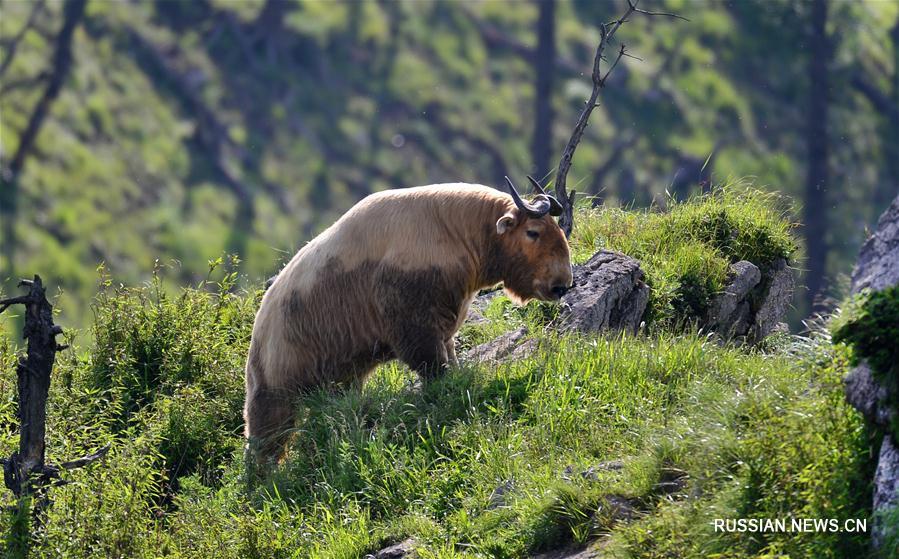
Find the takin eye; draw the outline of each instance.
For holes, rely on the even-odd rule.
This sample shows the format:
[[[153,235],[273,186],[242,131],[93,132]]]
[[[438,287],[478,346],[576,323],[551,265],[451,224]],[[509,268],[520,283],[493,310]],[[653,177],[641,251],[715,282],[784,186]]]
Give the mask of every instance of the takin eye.
[[[534,230],[529,230],[525,232],[529,238],[533,240],[537,240],[539,237],[539,232]]]

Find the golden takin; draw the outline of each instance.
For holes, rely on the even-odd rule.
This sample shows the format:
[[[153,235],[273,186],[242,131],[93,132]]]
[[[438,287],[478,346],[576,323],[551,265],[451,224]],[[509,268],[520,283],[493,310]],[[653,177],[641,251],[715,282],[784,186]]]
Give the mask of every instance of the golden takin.
[[[427,381],[455,362],[454,336],[466,317],[469,305],[479,290],[502,283],[507,294],[519,304],[530,299],[558,300],[573,284],[569,250],[565,235],[552,217],[562,213],[558,201],[540,189],[532,202],[523,201],[508,177],[509,195],[479,184],[443,184],[379,192],[362,199],[335,223],[303,247],[280,272],[264,296],[255,319],[246,368],[245,434],[257,459],[279,458],[295,416],[298,395],[321,386],[342,386],[363,381],[376,365],[397,357]]]

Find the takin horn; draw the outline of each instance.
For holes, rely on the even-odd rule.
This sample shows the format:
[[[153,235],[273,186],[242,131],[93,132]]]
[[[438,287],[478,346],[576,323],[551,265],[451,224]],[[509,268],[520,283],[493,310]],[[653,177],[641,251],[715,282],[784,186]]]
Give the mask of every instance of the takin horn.
[[[506,177],[506,181],[509,185],[509,194],[511,194],[516,206],[529,217],[535,219],[539,219],[547,214],[554,215],[558,215],[562,212],[557,213],[553,212],[553,202],[561,211],[561,204],[551,196],[544,194],[539,194],[535,197],[533,202],[528,203],[523,200],[509,177]]]
[[[561,215],[562,211],[562,207],[555,198],[544,193],[537,195],[532,203],[525,202],[520,196],[510,178],[507,175],[505,178],[508,184],[511,195],[517,207],[528,215],[528,217],[537,219],[549,214],[553,216]]]
[[[521,198],[510,178],[505,176],[509,189],[510,193],[517,207],[526,214],[529,218],[540,218],[549,213],[551,205],[548,200],[539,196],[535,199],[534,203],[528,203]]]
[[[549,213],[552,216],[560,216],[564,211],[562,206],[554,196],[548,194],[541,186],[538,181],[531,176],[527,175],[528,179],[534,187],[538,194],[544,196],[550,201],[551,207]]]

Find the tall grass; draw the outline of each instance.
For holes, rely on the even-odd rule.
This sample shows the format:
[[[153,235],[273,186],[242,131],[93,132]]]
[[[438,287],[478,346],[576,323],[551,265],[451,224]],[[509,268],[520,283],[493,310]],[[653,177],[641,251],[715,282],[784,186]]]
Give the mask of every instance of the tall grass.
[[[96,301],[92,342],[61,354],[51,393],[48,458],[53,462],[111,443],[110,455],[104,463],[63,475],[73,483],[52,490],[53,503],[41,528],[33,530],[32,553],[34,557],[305,557],[358,558],[391,542],[414,537],[420,557],[521,557],[562,546],[591,543],[619,557],[740,557],[786,554],[797,557],[849,557],[865,553],[864,534],[755,534],[714,533],[710,520],[717,517],[865,517],[869,500],[870,450],[862,419],[842,400],[839,379],[847,364],[846,354],[823,338],[785,338],[753,352],[722,346],[699,334],[659,331],[644,336],[543,334],[541,348],[528,358],[498,366],[469,363],[422,387],[406,367],[392,363],[380,367],[365,387],[311,394],[298,404],[301,417],[284,463],[261,483],[245,477],[240,424],[243,362],[259,293],[234,293],[233,275],[173,294],[164,293],[157,282],[131,289],[105,282]],[[554,311],[540,304],[517,309],[499,296],[485,310],[486,321],[465,327],[468,345],[524,324],[537,334]],[[689,204],[730,207],[734,200],[722,194],[671,209],[686,224],[690,215],[709,215]],[[3,367],[0,422],[14,426],[12,398],[13,372]],[[0,453],[7,456],[17,443],[12,429],[0,430]],[[599,212],[590,222],[596,235],[617,232]],[[650,232],[629,241],[649,255]],[[586,253],[587,225],[574,242],[575,252]],[[638,217],[661,229],[671,224],[647,213]],[[0,345],[0,364],[12,364],[11,347]],[[0,531],[7,535],[15,518],[0,516]],[[660,256],[686,250],[660,247]],[[660,240],[678,237],[657,232]]]

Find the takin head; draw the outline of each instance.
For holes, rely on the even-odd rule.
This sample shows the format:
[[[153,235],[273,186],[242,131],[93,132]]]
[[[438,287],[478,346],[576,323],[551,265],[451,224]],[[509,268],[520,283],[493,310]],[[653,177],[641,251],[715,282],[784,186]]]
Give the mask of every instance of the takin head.
[[[533,178],[528,177],[538,192],[533,202],[526,202],[521,198],[510,179],[506,177],[510,191],[516,207],[500,217],[496,223],[502,263],[502,279],[506,292],[520,304],[534,298],[549,301],[558,301],[572,286],[573,280],[568,242],[562,230],[552,217],[562,214],[562,207],[555,198],[547,194]]]

